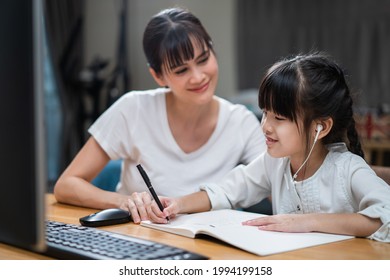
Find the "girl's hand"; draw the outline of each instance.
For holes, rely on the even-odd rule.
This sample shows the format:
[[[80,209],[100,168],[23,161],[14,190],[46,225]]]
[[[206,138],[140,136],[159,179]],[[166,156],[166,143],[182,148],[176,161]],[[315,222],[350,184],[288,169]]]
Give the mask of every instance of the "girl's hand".
[[[258,218],[251,220],[246,221],[241,224],[251,226],[257,226],[259,229],[268,231],[291,232],[308,232],[312,231],[311,228],[311,214],[278,214],[280,215],[267,216]]]

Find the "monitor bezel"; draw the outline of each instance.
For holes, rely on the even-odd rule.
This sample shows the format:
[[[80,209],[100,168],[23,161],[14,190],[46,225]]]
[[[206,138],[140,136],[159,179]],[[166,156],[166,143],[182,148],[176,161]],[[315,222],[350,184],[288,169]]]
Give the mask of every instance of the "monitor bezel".
[[[2,84],[0,122],[2,132],[0,148],[2,153],[2,161],[0,171],[2,182],[0,186],[0,193],[2,201],[0,205],[0,231],[0,242],[38,252],[46,251],[45,238],[45,195],[47,187],[47,179],[44,102],[43,71],[43,0],[34,0],[32,1],[7,1],[2,3],[1,32],[4,37],[0,51],[3,51],[2,58],[8,62],[1,66],[1,80]]]

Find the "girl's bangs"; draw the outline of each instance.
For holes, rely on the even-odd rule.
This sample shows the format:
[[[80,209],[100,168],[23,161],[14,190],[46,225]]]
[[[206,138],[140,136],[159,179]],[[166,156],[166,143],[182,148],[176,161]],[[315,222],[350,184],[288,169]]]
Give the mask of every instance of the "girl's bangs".
[[[298,81],[295,72],[288,68],[289,67],[278,66],[269,72],[264,78],[261,84],[259,92],[259,107],[268,111],[271,111],[278,115],[285,117],[292,121],[296,122],[297,118],[296,109],[296,101],[298,90]]]

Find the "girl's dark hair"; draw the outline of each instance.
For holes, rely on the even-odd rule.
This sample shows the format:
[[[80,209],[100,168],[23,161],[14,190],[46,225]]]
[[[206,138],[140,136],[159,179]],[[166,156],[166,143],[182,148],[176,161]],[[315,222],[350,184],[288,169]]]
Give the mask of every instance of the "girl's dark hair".
[[[346,142],[350,151],[364,158],[364,156],[356,129],[353,110],[353,100],[342,69],[324,53],[313,53],[311,54],[296,56],[292,58],[286,58],[274,64],[268,71],[262,80],[259,91],[259,104],[260,108],[272,111],[293,121],[298,125],[298,118],[303,119],[303,128],[306,134],[307,147],[309,147],[309,128],[313,120],[331,118],[333,119],[333,127],[326,137],[323,138],[323,143],[328,144],[338,142]]]
[[[144,32],[143,43],[143,47],[146,58],[149,65],[157,74],[162,74],[162,66],[168,71],[174,67],[181,65],[186,60],[194,59],[194,48],[192,40],[204,50],[210,49],[213,52],[212,40],[198,18],[186,10],[181,8],[171,8],[162,11],[155,15],[148,23]]]

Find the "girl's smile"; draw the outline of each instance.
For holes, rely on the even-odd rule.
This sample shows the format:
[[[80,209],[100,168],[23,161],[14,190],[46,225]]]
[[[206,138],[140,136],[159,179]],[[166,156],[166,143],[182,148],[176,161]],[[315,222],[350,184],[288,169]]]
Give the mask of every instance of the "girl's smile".
[[[277,140],[275,140],[270,137],[266,135],[265,134],[266,141],[266,145],[269,147],[273,145],[275,143],[279,141]]]
[[[302,136],[299,132],[296,123],[293,122],[282,116],[278,115],[271,111],[263,110],[263,116],[261,124],[265,137],[265,142],[267,146],[267,151],[271,156],[276,158],[285,157],[294,157],[298,156],[298,159],[304,157],[304,148],[302,145]]]

